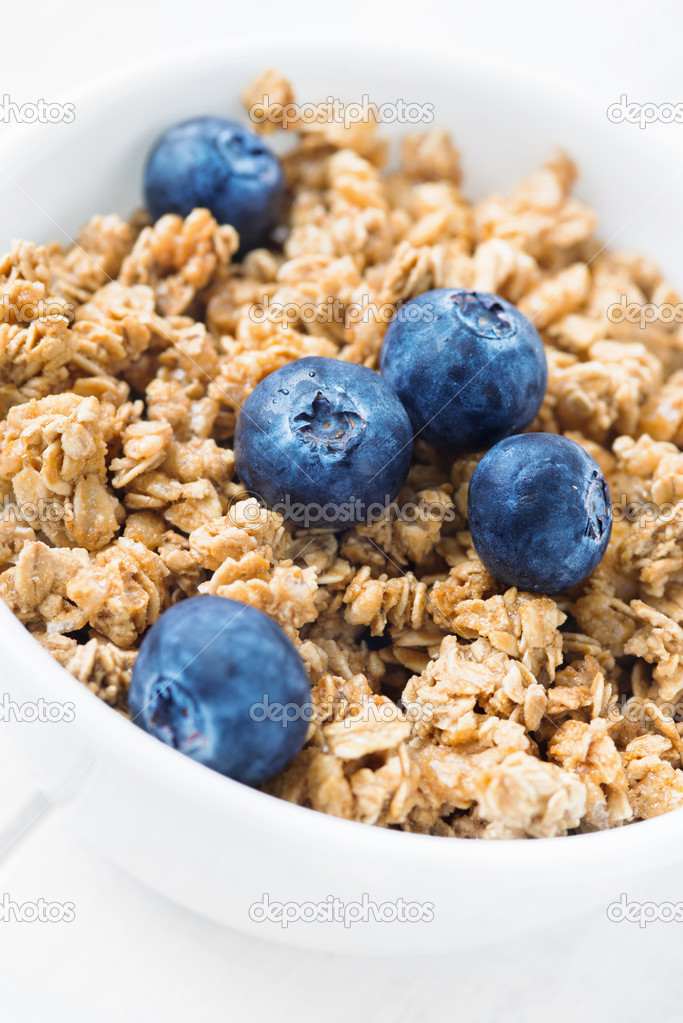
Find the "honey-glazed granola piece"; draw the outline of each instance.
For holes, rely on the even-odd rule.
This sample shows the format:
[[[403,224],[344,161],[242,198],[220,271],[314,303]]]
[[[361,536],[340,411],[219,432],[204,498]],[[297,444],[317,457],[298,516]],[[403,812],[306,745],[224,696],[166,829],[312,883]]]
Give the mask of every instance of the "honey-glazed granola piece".
[[[39,247],[26,242],[16,242],[0,263],[0,297],[2,305],[2,321],[0,325],[0,413],[4,417],[10,407],[63,389],[68,383],[68,373],[65,367],[78,347],[78,342],[69,329],[74,318],[74,305],[55,294],[52,287],[52,250],[48,247]]]
[[[130,647],[145,630],[156,622],[168,601],[167,569],[160,557],[140,543],[126,538],[120,538],[107,548],[98,553],[66,582],[66,595],[84,616],[92,627],[122,648]]]
[[[503,238],[494,237],[477,245],[472,256],[472,280],[466,285],[473,289],[501,295],[514,303],[518,303],[522,297],[528,295],[540,281],[541,275],[536,260]]]
[[[586,310],[587,315],[600,325],[604,337],[644,344],[651,353],[659,359],[668,373],[681,368],[681,349],[683,338],[680,325],[674,316],[665,323],[665,308],[669,304],[674,310],[681,300],[675,288],[663,278],[656,266],[644,257],[630,253],[610,250],[603,247],[591,259],[593,286]],[[648,316],[648,307],[661,311],[662,315]],[[629,315],[634,310],[636,315]]]
[[[318,616],[315,598],[318,585],[315,570],[311,568],[302,569],[289,560],[281,560],[275,565],[271,546],[256,546],[238,558],[226,558],[208,581],[199,586],[200,592],[226,597],[251,605],[271,616],[286,629],[295,630],[307,623],[315,621]]]
[[[683,805],[683,771],[666,762],[661,756],[667,752],[671,745],[665,737],[648,737],[636,738],[628,744],[621,756],[623,761],[628,781],[628,795],[635,817],[639,819],[649,819],[677,808]]]
[[[418,675],[426,671],[429,661],[438,657],[440,645],[445,632],[431,623],[427,617],[419,628],[412,628],[408,619],[402,624],[389,626],[390,646],[383,646],[378,652],[378,656],[388,668],[401,665],[406,671],[389,670],[385,681],[387,690],[397,697],[406,684],[410,675]],[[411,609],[407,605],[406,612]]]
[[[350,562],[339,556],[340,545],[338,539],[333,533],[325,532],[318,533],[305,529],[295,533],[287,550],[287,556],[295,562],[302,562],[304,566],[314,568],[318,578],[318,587],[325,587],[331,598],[336,591],[346,588],[356,574]]]
[[[408,177],[424,181],[450,181],[459,186],[462,178],[460,155],[445,130],[436,128],[417,135],[406,136],[401,142],[401,169]]]
[[[267,254],[271,261],[265,280],[260,276],[238,276],[235,271],[206,290],[203,295],[205,307],[204,317],[209,330],[214,337],[221,338],[225,336],[233,337],[237,334],[238,325],[246,312],[258,318],[263,314],[264,319],[269,312],[268,305],[277,289],[276,277],[283,258],[277,258],[266,250],[255,250]],[[252,251],[242,265],[245,270],[247,266],[253,265],[254,253]]]
[[[14,407],[0,425],[0,480],[11,485],[18,508],[37,508],[41,531],[57,546],[71,546],[97,550],[109,542],[119,529],[119,502],[108,487],[106,471],[106,445],[102,430],[100,405],[95,397],[81,398],[73,394],[65,393]]]
[[[683,502],[679,502],[657,517],[646,515],[632,524],[626,536],[615,545],[614,556],[616,564],[626,577],[636,579],[642,595],[648,599],[664,597],[672,583],[680,585],[683,581]]]
[[[447,747],[416,741],[409,745],[410,754],[420,768],[419,792],[421,801],[407,823],[410,829],[435,834],[443,833],[440,824],[442,818],[450,818],[453,811],[472,810],[472,825],[452,831],[465,837],[546,837],[565,834],[580,823],[587,795],[584,786],[572,774],[540,760],[529,752],[531,746],[520,724],[491,717],[483,727],[473,752],[462,753]]]
[[[628,497],[633,500],[652,500],[655,504],[676,503],[683,499],[683,454],[676,445],[669,442],[653,440],[649,435],[643,434],[636,439],[630,436],[620,436],[614,442],[613,449],[617,459],[617,469],[629,477],[630,486]]]
[[[160,466],[167,457],[173,435],[171,426],[162,422],[153,422],[139,421],[130,424],[124,429],[121,439],[123,450],[123,456],[112,460],[109,465],[113,473],[112,483],[115,488],[122,489],[143,473],[150,472]]]
[[[15,297],[28,287],[27,296],[34,298],[39,295],[43,297],[50,293],[53,275],[52,260],[57,246],[36,245],[32,242],[24,240],[14,240],[8,252],[0,258],[0,288],[3,294],[11,295],[14,288]],[[37,286],[37,290],[29,286]]]
[[[522,717],[527,688],[536,683],[535,677],[522,663],[495,649],[487,639],[481,638],[469,643],[460,641],[456,636],[447,635],[442,640],[438,657],[429,662],[423,673],[410,679],[402,695],[403,703],[415,708],[414,733],[418,738],[430,738],[442,745],[462,747],[476,741],[485,712],[495,715]]]
[[[50,266],[53,276],[53,289],[68,299],[80,303],[86,302],[93,293],[118,277],[123,260],[133,246],[137,232],[134,225],[124,221],[115,213],[104,216],[95,216],[80,230],[76,242],[64,252],[56,251],[51,252]]]
[[[188,325],[178,325],[169,336],[171,343],[159,353],[155,376],[146,384],[145,391],[149,419],[167,422],[172,426],[175,438],[182,442],[195,441],[199,438],[210,438],[220,411],[220,404],[216,397],[209,394],[209,389],[218,374],[220,366],[218,345],[203,323],[192,323]]]
[[[49,547],[40,541],[29,541],[23,545],[15,565],[0,574],[0,597],[23,623],[39,630],[45,630],[48,634],[77,632],[88,623],[87,614],[72,601],[67,592],[68,582],[80,572],[88,572],[90,567],[89,553],[83,549]]]
[[[400,209],[409,215],[409,220],[400,232],[394,225],[394,231],[403,242],[420,251],[425,246],[448,244],[450,240],[456,240],[464,252],[471,243],[473,231],[471,210],[456,185],[445,181],[435,182],[431,181],[410,184],[403,192]]]
[[[372,579],[370,566],[365,565],[356,575],[344,594],[345,618],[352,625],[370,625],[372,635],[382,635],[388,624],[398,627],[409,627],[419,630],[424,622],[425,614],[427,586],[411,573],[390,580],[384,574],[376,579]]]
[[[618,825],[631,819],[633,812],[628,797],[628,780],[618,751],[607,731],[607,722],[598,718],[589,723],[573,720],[566,721],[557,731],[548,746],[548,755],[551,760],[579,777],[586,787],[585,822],[591,827],[599,830]]]
[[[127,516],[123,532],[123,537],[142,543],[150,550],[156,550],[162,545],[167,528],[165,520],[156,512],[134,512]]]
[[[78,643],[69,636],[47,632],[34,632],[32,636],[68,671],[103,701],[127,715],[127,695],[136,654],[135,650],[124,649],[98,635],[94,635],[85,643]]]
[[[117,280],[103,285],[82,304],[76,307],[72,332],[79,345],[71,360],[76,370],[84,375],[121,374],[139,361],[150,349],[156,352],[172,342],[176,334],[171,323],[155,313],[155,297],[153,289],[143,284],[124,286]]]
[[[410,732],[410,725],[403,713],[387,698],[374,694],[364,675],[356,674],[347,679],[325,673],[312,688],[313,714],[306,746],[294,763],[266,788],[283,798],[338,816],[383,826],[403,823],[416,804],[419,769],[406,753],[405,742]]]
[[[548,327],[559,319],[582,309],[590,292],[591,280],[589,271],[585,263],[575,263],[567,267],[543,277],[534,287],[527,291],[519,302],[519,308],[534,324],[539,331]]]
[[[200,584],[206,581],[207,573],[198,562],[190,547],[190,542],[188,537],[174,530],[166,530],[163,534],[161,542],[158,546],[158,554],[169,573],[169,603],[174,603],[183,597],[198,596]],[[133,516],[129,516],[128,523]]]
[[[376,137],[377,119],[372,104],[365,102],[341,109],[326,101],[298,106],[294,102],[294,92],[289,80],[275,70],[269,69],[248,85],[242,94],[242,101],[256,131],[269,135],[277,126],[301,134],[300,145],[290,156],[296,157],[299,150],[330,152],[337,148],[348,148],[374,159],[378,164],[383,161],[384,143]],[[292,161],[285,156],[283,161],[286,169],[291,170]],[[288,176],[292,180],[291,172]]]
[[[657,683],[660,697],[665,700],[674,700],[683,687],[683,628],[669,617],[640,600],[633,600],[630,606],[636,629],[624,647],[624,653],[637,656],[654,665],[653,672],[653,680]]]
[[[348,343],[341,349],[340,357],[374,368],[378,365],[380,349],[388,323],[386,312],[399,309],[404,303],[432,286],[433,281],[429,248],[424,245],[414,245],[405,238],[379,264],[368,268],[364,278],[363,289],[368,297],[359,303],[368,312],[356,317],[347,330]]]
[[[239,244],[237,233],[230,225],[219,226],[207,209],[196,209],[184,219],[176,214],[165,214],[154,226],[143,228],[131,251],[124,260],[119,277],[120,283],[125,287],[142,284],[151,287],[155,293],[157,309],[166,316],[184,313],[198,292],[224,273]]]
[[[269,135],[279,127],[286,127],[287,123],[283,124],[283,107],[294,103],[294,93],[290,82],[275,69],[267,69],[244,89],[241,97],[243,105],[249,116],[254,131]]]
[[[168,524],[188,534],[208,522],[218,518],[223,514],[224,506],[216,485],[209,479],[203,478],[182,483],[161,470],[154,470],[135,477],[127,487],[124,500],[127,508],[131,510],[159,510]]]
[[[496,582],[478,558],[462,560],[451,568],[446,578],[435,581],[429,593],[428,610],[436,624],[450,629],[458,606],[465,600],[479,600],[492,595],[499,588]]]
[[[587,798],[586,786],[570,772],[520,751],[508,754],[502,762],[482,771],[476,778],[475,795],[478,802],[477,813],[487,821],[503,825],[510,830],[505,837],[551,837],[565,834],[578,826],[585,814]]]
[[[357,536],[369,538],[380,551],[385,553],[396,569],[411,562],[419,565],[430,555],[440,541],[443,525],[453,516],[453,503],[450,492],[450,485],[444,484],[443,488],[422,490],[416,493],[408,485],[402,489],[394,503],[396,511],[390,506],[384,514],[371,524],[355,526]]]
[[[11,500],[11,495],[9,491],[3,495],[3,513],[0,519],[0,569],[4,570],[15,563],[26,545],[36,541],[36,533],[32,526],[21,521],[18,517]]]
[[[352,793],[355,799],[355,819],[363,823],[378,825],[404,825],[419,799],[418,787],[419,771],[415,763],[408,756],[405,746],[399,746],[397,750],[384,754],[384,763],[378,768],[361,767],[350,775],[349,780]]]
[[[318,609],[318,616],[312,624],[307,624],[302,628],[300,638],[295,636],[295,641],[305,661],[311,682],[316,683],[323,674],[331,674],[347,683],[356,676],[366,679],[373,693],[379,693],[386,674],[386,667],[378,651],[371,649],[361,635],[364,629],[351,626],[338,614],[339,608],[333,604],[330,608]],[[320,590],[317,590],[314,598],[317,606]],[[340,604],[342,594],[337,594]]]
[[[571,196],[571,189],[577,174],[576,167],[566,154],[560,153],[543,167],[521,182],[505,197],[491,197],[475,205],[475,216],[478,238],[483,241],[493,237],[503,238],[536,258],[547,256],[557,250],[568,250],[589,237],[596,226],[596,216],[588,207]]]
[[[645,402],[641,408],[638,433],[646,434],[657,442],[672,442],[680,449],[683,445],[683,370],[676,370]]]
[[[572,612],[583,632],[600,646],[610,650],[616,657],[624,657],[626,645],[636,630],[634,619],[629,604],[609,593],[588,591],[572,605]]]
[[[392,701],[386,700],[378,704],[370,703],[366,708],[360,707],[355,717],[353,714],[341,721],[336,721],[324,726],[322,730],[326,747],[336,756],[344,760],[356,760],[372,754],[396,748],[410,736],[410,724]],[[375,714],[369,708],[376,708]]]
[[[28,324],[0,322],[0,411],[5,417],[11,407],[61,390],[69,382],[66,367],[79,349],[79,340],[72,331],[67,316],[50,315],[35,319]]]
[[[662,365],[642,344],[602,340],[592,344],[587,352],[588,357],[584,362],[564,353],[561,360],[549,361],[548,399],[552,401],[553,415],[561,430],[579,430],[592,440],[602,443],[619,433],[634,434],[637,428],[641,407],[652,393],[661,385]]]
[[[475,776],[480,766],[474,758],[455,751],[451,748],[413,740],[408,746],[411,759],[419,769],[419,788],[422,800],[410,816],[408,829],[429,833],[441,817],[447,818],[457,809],[470,809],[475,803]],[[495,753],[492,759],[499,760],[499,754]],[[488,751],[487,760],[492,758]]]
[[[227,515],[194,530],[189,537],[190,550],[201,566],[215,573],[228,559],[237,561],[248,553],[262,547],[269,547],[274,561],[287,557],[291,538],[284,528],[282,516],[260,506],[254,498],[248,498],[233,505]]]
[[[485,636],[494,648],[520,660],[535,676],[545,669],[548,678],[554,679],[556,667],[562,662],[562,638],[558,628],[567,618],[551,598],[522,592],[513,588],[484,600],[480,598],[467,598],[451,603],[452,593],[444,583],[436,583],[431,595],[429,605],[435,609],[435,621],[467,640]],[[477,565],[477,574],[481,580],[481,571]],[[434,588],[436,592],[437,605],[434,604]]]
[[[360,265],[377,262],[390,256],[392,240],[388,225],[388,206],[379,172],[372,163],[349,148],[341,148],[325,158],[324,175],[324,187],[317,204],[311,204],[305,191],[295,198],[291,212],[292,230],[285,244],[285,254],[288,259],[306,254],[322,253],[339,256],[350,254],[358,260]]]

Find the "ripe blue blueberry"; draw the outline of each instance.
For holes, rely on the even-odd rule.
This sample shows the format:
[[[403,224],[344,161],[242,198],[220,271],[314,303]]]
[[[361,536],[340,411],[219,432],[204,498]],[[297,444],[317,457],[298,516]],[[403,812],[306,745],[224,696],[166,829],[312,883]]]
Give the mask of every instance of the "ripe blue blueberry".
[[[583,581],[598,565],[607,547],[611,533],[612,517],[608,485],[597,463],[575,442],[555,434],[531,433],[507,438],[490,449],[479,462],[471,478],[468,493],[468,518],[473,544],[480,559],[491,574],[504,584],[533,592],[555,593],[569,589]]]
[[[407,476],[412,450],[412,430],[406,412],[390,388],[376,372],[359,365],[330,358],[308,357],[292,362],[267,376],[248,397],[238,418],[234,444],[236,471],[242,483],[268,506],[284,514],[287,519],[305,526],[338,527],[379,517],[384,506],[396,496]]]
[[[302,747],[310,719],[310,688],[304,664],[290,639],[272,619],[248,605],[217,596],[205,595],[184,600],[166,610],[145,636],[135,662],[129,693],[129,704],[135,723],[152,735],[195,760],[231,778],[252,785],[260,785],[277,774],[291,762]]]
[[[255,133],[235,123],[217,117],[203,117],[182,123],[167,130],[157,142],[149,156],[145,170],[144,189],[147,209],[154,220],[169,212],[186,216],[196,207],[208,208],[219,223],[233,225],[240,235],[241,253],[265,243],[278,218],[284,193],[284,176],[277,158]]]
[[[542,342],[532,323],[514,305],[493,294],[455,289],[436,289],[419,296],[404,305],[387,329],[381,353],[381,373],[405,406],[417,436],[459,454],[486,449],[512,433],[520,432],[533,421],[541,405],[547,385],[547,366]]]

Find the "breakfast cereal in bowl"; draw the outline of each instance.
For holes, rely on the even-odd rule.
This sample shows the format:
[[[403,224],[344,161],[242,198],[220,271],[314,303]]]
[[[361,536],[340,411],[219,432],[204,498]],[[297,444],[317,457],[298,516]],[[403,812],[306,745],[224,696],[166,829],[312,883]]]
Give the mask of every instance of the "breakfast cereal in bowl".
[[[352,821],[435,836],[477,838],[550,837],[611,828],[656,816],[683,804],[679,694],[683,689],[683,331],[677,317],[650,313],[678,308],[679,296],[648,258],[600,245],[595,212],[572,195],[577,169],[561,152],[507,193],[470,203],[462,186],[459,152],[444,130],[405,135],[395,160],[371,115],[341,123],[297,108],[289,82],[272,70],[245,89],[245,125],[207,116],[171,127],[153,147],[145,171],[146,209],[129,219],[96,214],[69,248],[18,241],[1,262],[0,596],[41,645],[97,696],[159,739],[212,769],[283,799]],[[278,158],[269,144],[283,134],[289,142]]]

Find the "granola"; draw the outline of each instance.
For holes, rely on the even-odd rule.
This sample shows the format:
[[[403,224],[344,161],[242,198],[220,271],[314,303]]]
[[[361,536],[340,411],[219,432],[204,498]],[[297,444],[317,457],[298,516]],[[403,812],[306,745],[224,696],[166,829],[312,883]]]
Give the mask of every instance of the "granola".
[[[462,191],[460,154],[446,132],[438,129],[403,139],[398,166],[390,166],[374,120],[347,125],[299,122],[285,126],[293,142],[283,159],[290,198],[281,248],[254,250],[237,262],[238,234],[202,209],[149,224],[146,215],[93,217],[70,248],[18,241],[0,263],[0,290],[8,313],[0,329],[0,596],[42,645],[80,681],[122,714],[139,640],[168,605],[201,592],[248,602],[275,618],[295,643],[309,673],[314,712],[303,751],[266,789],[280,798],[350,820],[440,836],[479,838],[544,837],[611,828],[683,806],[683,724],[677,702],[683,688],[683,331],[679,323],[633,323],[608,316],[615,302],[680,302],[675,290],[647,258],[599,247],[595,213],[571,194],[577,168],[562,152],[508,193],[471,204]],[[466,527],[467,486],[479,456],[454,459],[420,441],[395,513],[365,526],[334,532],[293,526],[249,497],[235,477],[231,442],[240,406],[265,375],[307,354],[332,356],[376,368],[387,320],[371,316],[280,319],[253,315],[263,302],[293,307],[335,301],[345,312],[393,306],[436,286],[497,291],[533,319],[546,345],[550,384],[533,429],[561,433],[580,443],[599,463],[621,508],[656,507],[656,516],[620,515],[603,563],[581,587],[556,599],[502,588],[478,560]],[[292,103],[292,86],[270,70],[245,90],[244,103]],[[28,319],[13,311],[30,304],[44,314]],[[284,130],[272,117],[263,117],[261,131]]]

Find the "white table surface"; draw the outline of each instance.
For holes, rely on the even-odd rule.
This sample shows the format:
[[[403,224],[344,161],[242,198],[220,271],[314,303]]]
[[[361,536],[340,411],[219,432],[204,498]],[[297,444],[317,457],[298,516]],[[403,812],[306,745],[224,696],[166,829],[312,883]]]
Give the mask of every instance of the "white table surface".
[[[489,949],[406,961],[335,956],[288,950],[226,931],[160,898],[93,853],[55,815],[47,812],[0,863],[0,889],[18,902],[43,898],[76,903],[76,919],[67,925],[0,923],[0,1014],[11,1023],[147,1020],[252,1023],[295,1020],[468,1021],[619,1020],[680,1018],[681,924],[610,924],[603,909],[567,925],[553,926],[551,908],[546,932],[511,946],[493,943]],[[40,99],[68,101],[69,91],[95,77],[168,50],[275,31],[283,41],[283,68],[288,36],[352,33],[429,44],[430,39],[453,39],[454,57],[465,49],[519,61],[592,92],[608,106],[623,93],[642,102],[681,102],[680,51],[683,9],[665,1],[607,3],[573,0],[561,9],[546,2],[461,1],[376,3],[354,0],[325,5],[319,0],[260,1],[259,5],[212,0],[150,2],[123,0],[104,5],[91,0],[33,0],[28,4],[4,5],[0,91],[21,103]],[[30,815],[36,796],[0,725],[0,845]],[[672,871],[631,896],[643,900],[683,901],[683,877]]]

